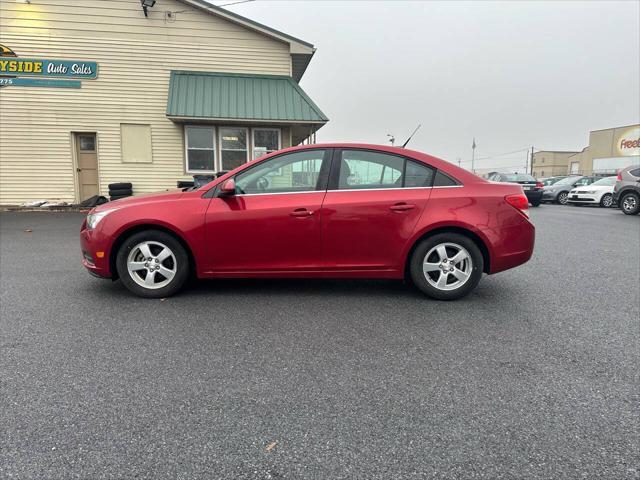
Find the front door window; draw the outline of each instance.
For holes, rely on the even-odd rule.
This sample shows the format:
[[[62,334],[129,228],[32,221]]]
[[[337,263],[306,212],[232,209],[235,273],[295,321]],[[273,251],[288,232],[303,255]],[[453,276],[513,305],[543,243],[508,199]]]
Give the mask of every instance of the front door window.
[[[235,177],[237,193],[242,194],[260,194],[314,191],[320,188],[319,181],[325,150],[305,150],[298,152],[281,155],[262,162],[254,167],[240,173]]]

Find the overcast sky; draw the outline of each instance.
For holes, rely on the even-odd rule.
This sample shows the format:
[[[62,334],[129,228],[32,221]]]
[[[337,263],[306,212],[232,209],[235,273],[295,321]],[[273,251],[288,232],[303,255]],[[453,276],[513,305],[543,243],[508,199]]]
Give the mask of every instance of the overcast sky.
[[[318,141],[347,141],[387,143],[386,133],[392,133],[401,144],[417,124],[423,124],[409,146],[455,162],[460,158],[468,169],[473,136],[477,142],[476,158],[492,157],[477,161],[476,168],[524,166],[525,152],[493,157],[500,153],[531,147],[553,150],[579,150],[588,144],[588,131],[640,122],[640,1],[438,2],[366,1],[277,1],[259,0],[226,8],[316,45],[317,51],[300,84],[331,120],[318,133]]]

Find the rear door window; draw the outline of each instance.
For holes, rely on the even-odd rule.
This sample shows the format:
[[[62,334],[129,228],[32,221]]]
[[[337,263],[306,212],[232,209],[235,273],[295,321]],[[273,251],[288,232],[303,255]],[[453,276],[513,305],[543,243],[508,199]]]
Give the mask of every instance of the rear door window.
[[[373,189],[408,188],[432,187],[435,169],[419,162],[407,159],[401,156],[379,152],[363,150],[345,150],[340,151],[337,160],[337,170],[337,189],[342,190]]]

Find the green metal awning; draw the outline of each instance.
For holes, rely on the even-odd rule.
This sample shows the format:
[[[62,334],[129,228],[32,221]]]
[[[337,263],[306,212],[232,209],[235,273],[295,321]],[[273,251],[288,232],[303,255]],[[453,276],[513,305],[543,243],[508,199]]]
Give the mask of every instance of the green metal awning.
[[[318,127],[327,122],[328,118],[323,113],[291,77],[283,76],[242,74],[172,71],[171,74],[166,116],[175,121],[219,121],[303,124],[319,124]]]

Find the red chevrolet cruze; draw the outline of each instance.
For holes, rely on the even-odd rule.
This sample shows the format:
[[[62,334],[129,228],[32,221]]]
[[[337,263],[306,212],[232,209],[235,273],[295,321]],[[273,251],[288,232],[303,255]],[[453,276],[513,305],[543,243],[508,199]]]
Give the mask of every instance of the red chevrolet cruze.
[[[241,166],[200,188],[134,197],[103,204],[90,212],[81,228],[81,243],[84,267],[97,276],[121,280],[128,289],[139,296],[155,298],[176,294],[192,273],[201,278],[259,277],[408,278],[429,297],[446,300],[462,297],[475,288],[483,273],[493,274],[525,263],[532,255],[535,231],[528,218],[528,202],[520,185],[488,182],[447,162],[419,152],[386,146],[351,144],[316,144],[282,150]]]

